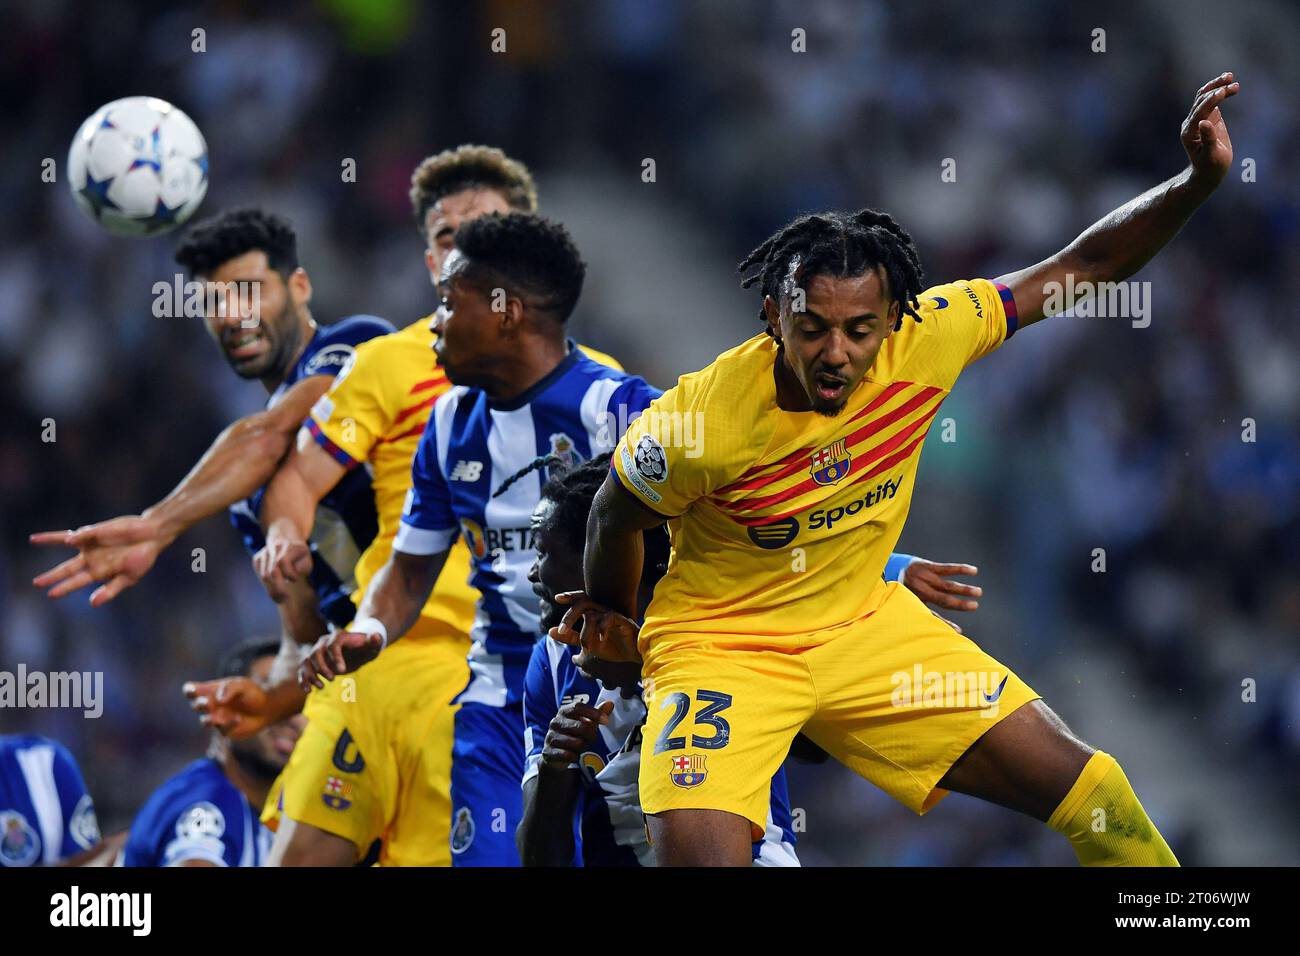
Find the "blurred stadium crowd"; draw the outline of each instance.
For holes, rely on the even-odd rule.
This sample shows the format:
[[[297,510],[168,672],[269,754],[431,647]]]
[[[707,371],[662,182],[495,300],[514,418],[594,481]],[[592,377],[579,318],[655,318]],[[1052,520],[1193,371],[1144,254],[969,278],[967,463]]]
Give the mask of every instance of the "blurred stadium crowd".
[[[902,550],[981,565],[985,605],[964,628],[1043,693],[1082,736],[1117,755],[1183,863],[1300,862],[1300,775],[1300,249],[1300,116],[1293,107],[1300,69],[1290,50],[1300,16],[1288,3],[1104,2],[1061,9],[1038,3],[724,2],[479,3],[322,0],[281,4],[25,3],[0,37],[7,149],[0,150],[0,499],[0,668],[104,670],[105,717],[86,721],[78,711],[0,711],[0,732],[41,731],[68,743],[81,762],[106,832],[125,826],[147,793],[203,745],[178,687],[184,679],[208,677],[223,648],[276,622],[233,532],[219,519],[181,540],[142,584],[103,610],[90,610],[83,593],[53,605],[28,583],[58,556],[28,547],[26,534],[136,511],[165,494],[226,423],[265,401],[260,385],[233,377],[195,320],[153,318],[151,285],[172,276],[171,239],[116,240],[81,217],[63,184],[40,181],[41,158],[63,159],[77,124],[104,101],[141,92],[169,98],[195,118],[210,143],[212,185],[201,213],[258,202],[295,222],[321,322],[364,310],[404,326],[433,308],[405,191],[420,157],[465,140],[497,144],[535,169],[543,211],[571,225],[593,268],[574,331],[662,387],[756,330],[756,299],[734,286],[733,263],[791,214],[820,207],[881,206],[915,234],[931,281],[1002,274],[1051,254],[1104,211],[1182,168],[1177,129],[1202,81],[1231,68],[1244,87],[1226,114],[1238,161],[1254,160],[1254,182],[1231,176],[1175,243],[1137,278],[1152,283],[1149,328],[1121,318],[1062,318],[1032,329],[967,374],[940,414],[955,420],[956,442],[932,436]],[[790,795],[805,814],[804,863],[1073,863],[1068,846],[1039,825],[957,797],[920,822],[838,766],[796,770]],[[1230,813],[1207,798],[1226,777],[1237,782]],[[489,30],[506,29],[507,52],[491,53]],[[791,52],[792,29],[806,29],[807,53]],[[356,159],[357,182],[342,182],[342,159]],[[943,159],[956,159],[956,182],[940,181]],[[205,30],[206,53],[192,52],[193,29]],[[655,181],[643,182],[644,158],[655,159]],[[1100,26],[1108,51],[1090,50]],[[58,440],[40,440],[48,418]]]

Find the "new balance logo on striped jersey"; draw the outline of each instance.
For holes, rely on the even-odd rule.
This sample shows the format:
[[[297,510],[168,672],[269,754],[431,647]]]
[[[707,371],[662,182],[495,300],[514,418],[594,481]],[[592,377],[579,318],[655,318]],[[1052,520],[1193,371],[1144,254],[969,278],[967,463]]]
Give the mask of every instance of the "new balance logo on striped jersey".
[[[473,482],[479,480],[484,464],[480,461],[458,460],[448,477],[450,481],[462,481]]]

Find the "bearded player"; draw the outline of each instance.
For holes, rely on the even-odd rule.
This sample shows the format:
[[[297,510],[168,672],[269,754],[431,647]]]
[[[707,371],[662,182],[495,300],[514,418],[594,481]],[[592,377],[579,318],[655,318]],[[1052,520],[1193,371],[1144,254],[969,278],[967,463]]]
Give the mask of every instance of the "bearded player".
[[[740,264],[745,286],[759,284],[765,333],[723,354],[704,371],[685,376],[627,431],[591,513],[584,561],[587,592],[563,598],[572,605],[554,636],[608,660],[638,659],[657,696],[645,729],[639,785],[657,861],[669,865],[746,865],[766,816],[767,784],[798,732],[921,815],[952,789],[1032,815],[1067,837],[1083,865],[1178,865],[1114,758],[1078,740],[1026,684],[976,645],[938,622],[906,589],[878,579],[905,521],[926,429],[963,368],[1043,316],[1048,294],[1073,278],[1095,283],[1128,278],[1161,249],[1215,189],[1232,163],[1232,147],[1218,106],[1240,88],[1226,72],[1200,89],[1181,131],[1190,167],[1111,213],[1050,259],[993,281],[978,279],[924,289],[917,252],[909,236],[890,216],[871,210],[800,217],[763,243]],[[644,528],[670,520],[674,557],[638,632],[633,621]],[[935,701],[899,694],[897,675],[916,671],[973,676],[976,687],[946,687]],[[707,454],[690,459],[668,441],[660,422],[682,413],[702,416]],[[792,574],[792,548],[799,548],[806,571]],[[683,768],[690,771],[691,787],[676,784]]]
[[[642,728],[646,714],[638,666],[590,660],[546,636],[533,647],[524,689],[526,767],[523,785],[524,812],[517,838],[525,866],[625,866],[654,864],[637,790]],[[603,455],[549,480],[533,517],[536,558],[528,577],[541,601],[543,629],[559,625],[566,608],[555,603],[555,595],[582,587],[585,530],[593,499],[609,470],[609,455]],[[973,566],[941,564],[896,553],[886,565],[886,581],[898,578],[918,595],[949,610],[975,610],[980,589],[948,580],[950,574],[975,573]],[[753,843],[752,854],[755,866],[798,866],[784,767],[772,778],[769,813],[763,838]],[[638,608],[646,606],[667,565],[669,540],[661,527],[645,531],[643,574],[638,586]],[[790,756],[799,760],[810,750],[822,761],[826,756],[797,737]]]
[[[405,639],[349,684],[336,682],[306,698],[309,726],[286,771],[274,862],[345,866],[360,858],[375,839],[383,839],[379,862],[386,865],[446,865],[451,862],[449,838],[453,810],[449,791],[455,709],[451,702],[470,680],[466,659],[477,591],[469,585],[469,551],[458,541],[437,584]],[[390,555],[410,480],[412,460],[433,405],[451,386],[433,351],[435,337],[427,317],[392,335],[379,337],[358,348],[352,367],[313,408],[294,449],[269,485],[261,508],[268,541],[254,563],[273,598],[311,572],[308,538],[318,501],[348,473],[370,470],[379,518],[379,533],[356,566],[357,600]],[[412,174],[412,209],[426,243],[425,260],[435,283],[457,227],[484,214],[536,209],[536,188],[527,167],[492,147],[465,145],[427,158]],[[265,696],[239,679],[193,686],[191,693],[213,721],[240,734],[303,706],[305,695],[292,676]],[[329,792],[330,780],[348,791],[341,800]],[[613,359],[584,348],[595,360],[613,366]]]
[[[263,544],[256,516],[262,488],[292,445],[293,437],[309,409],[351,359],[354,345],[394,330],[391,324],[373,316],[352,316],[328,325],[318,325],[311,311],[312,284],[298,258],[296,234],[285,220],[256,208],[229,211],[195,226],[176,251],[176,260],[195,278],[215,289],[257,288],[257,298],[208,297],[204,324],[236,376],[261,382],[269,395],[265,409],[227,427],[171,494],[138,515],[123,516],[76,529],[32,534],[33,544],[74,546],[79,553],[33,580],[56,599],[95,582],[90,604],[100,607],[139,581],[176,537],[204,519],[230,507],[231,520],[252,552]],[[345,624],[350,617],[353,563],[375,532],[375,513],[367,475],[358,472],[330,492],[323,523],[335,532],[320,539],[325,551],[319,555],[311,581],[316,595],[303,588],[280,612]]]

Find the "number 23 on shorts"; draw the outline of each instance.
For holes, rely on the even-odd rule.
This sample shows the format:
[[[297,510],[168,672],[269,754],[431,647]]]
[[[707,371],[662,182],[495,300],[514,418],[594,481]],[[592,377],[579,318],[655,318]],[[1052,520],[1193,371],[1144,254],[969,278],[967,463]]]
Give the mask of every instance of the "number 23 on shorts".
[[[690,743],[692,747],[709,750],[715,750],[727,746],[730,738],[730,723],[720,714],[732,705],[733,700],[731,695],[709,690],[700,689],[695,692],[695,700],[699,706],[694,715],[694,724],[697,729],[704,725],[713,728],[713,734],[706,736],[692,733]],[[656,739],[654,749],[655,754],[687,748],[686,735],[672,736],[689,712],[691,705],[691,696],[683,692],[675,692],[666,696],[659,705],[659,709],[673,708],[673,713]]]

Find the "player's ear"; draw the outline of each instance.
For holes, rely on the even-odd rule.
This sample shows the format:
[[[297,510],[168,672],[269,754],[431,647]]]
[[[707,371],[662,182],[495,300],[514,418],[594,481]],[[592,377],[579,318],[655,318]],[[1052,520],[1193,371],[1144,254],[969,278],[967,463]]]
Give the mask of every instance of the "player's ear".
[[[308,275],[302,267],[298,267],[290,275],[287,283],[292,301],[298,305],[306,304],[310,302],[312,295],[312,286]]]
[[[780,322],[780,307],[776,300],[770,295],[765,295],[763,303],[764,314],[770,331],[773,337],[780,343],[782,336]]]
[[[501,328],[508,331],[517,331],[522,329],[527,319],[524,303],[518,296],[510,295],[503,289],[493,289],[489,299],[489,304],[493,311],[502,313]]]
[[[884,330],[884,337],[887,337],[899,327],[902,316],[902,310],[901,303],[897,300],[893,300],[890,304]]]
[[[426,266],[429,272],[431,282],[436,288],[438,284],[438,269],[436,265],[432,248],[426,246],[425,255]]]

